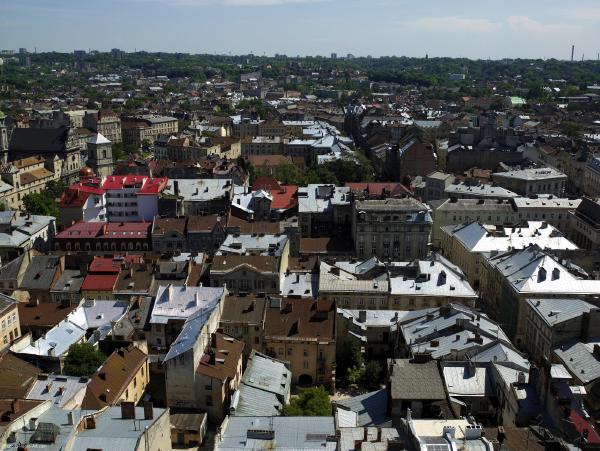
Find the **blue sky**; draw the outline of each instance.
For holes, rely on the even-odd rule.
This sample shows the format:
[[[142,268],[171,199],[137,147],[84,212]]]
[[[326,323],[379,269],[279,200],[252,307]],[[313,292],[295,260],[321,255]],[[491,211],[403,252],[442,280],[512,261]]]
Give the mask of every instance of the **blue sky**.
[[[356,55],[459,56],[474,58],[534,57],[566,59],[570,57],[570,45],[575,44],[577,58],[595,59],[600,51],[600,1],[592,0],[271,0],[0,0],[0,48],[26,47],[32,51],[87,49],[107,50],[115,46],[124,50],[177,51],[196,53],[233,53],[323,55],[352,53]]]

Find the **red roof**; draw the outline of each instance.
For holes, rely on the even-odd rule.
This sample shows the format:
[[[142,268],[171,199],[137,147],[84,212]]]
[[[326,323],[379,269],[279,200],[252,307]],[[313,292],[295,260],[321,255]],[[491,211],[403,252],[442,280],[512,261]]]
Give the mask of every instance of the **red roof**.
[[[576,410],[572,409],[569,418],[571,422],[578,432],[582,434],[584,430],[587,430],[588,432],[587,442],[591,444],[600,444],[600,437],[594,428],[592,424],[582,417]]]
[[[273,177],[264,176],[256,179],[252,187],[253,192],[262,189],[262,190],[269,191],[273,198],[271,205],[271,209],[276,210],[287,210],[298,205],[297,194],[298,186],[294,185],[282,185]]]
[[[56,235],[55,238],[83,238],[98,237],[101,233],[105,223],[101,222],[78,222],[64,230]]]
[[[111,258],[95,257],[89,266],[88,270],[90,273],[99,274],[103,273],[106,274],[118,274],[121,268],[122,260]]]
[[[142,222],[125,222],[121,223],[107,223],[104,235],[101,237],[109,239],[119,239],[140,238],[147,237],[150,223]]]
[[[85,278],[81,288],[82,291],[108,291],[112,292],[119,275],[118,273],[114,274],[88,274]]]
[[[166,186],[168,181],[167,177],[152,178],[142,175],[113,175],[105,178],[102,184],[102,188],[105,190],[120,190],[124,188],[138,188],[137,194],[159,194]]]
[[[61,208],[72,207],[80,207],[84,205],[90,194],[89,192],[79,190],[79,189],[69,187],[61,197],[60,204],[59,204]]]

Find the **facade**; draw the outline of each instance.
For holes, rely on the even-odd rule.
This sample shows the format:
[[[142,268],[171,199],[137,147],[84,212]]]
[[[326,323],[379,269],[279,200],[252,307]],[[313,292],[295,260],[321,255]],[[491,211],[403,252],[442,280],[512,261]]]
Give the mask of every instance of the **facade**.
[[[290,299],[272,298],[267,306],[264,335],[265,353],[271,357],[290,362],[290,367],[292,374],[292,383],[304,386],[322,385],[332,386],[334,375],[333,366],[335,362],[336,351],[335,330],[335,304],[331,301],[320,301],[305,299]]]
[[[584,173],[583,193],[588,196],[594,198],[600,197],[600,157],[594,157],[590,159],[585,168]]]
[[[13,342],[21,336],[21,332],[18,308],[17,307],[17,301],[5,295],[0,294],[0,352],[12,345]]]
[[[178,120],[173,117],[154,115],[144,115],[132,117],[122,117],[121,122],[122,136],[124,144],[134,144],[140,146],[145,142],[152,143],[159,138],[160,135],[169,135],[178,133]]]
[[[565,174],[550,167],[545,168],[527,169],[494,173],[492,178],[497,184],[522,196],[528,196],[544,194],[560,197],[564,195],[568,177]]]
[[[570,238],[582,248],[593,250],[600,249],[600,202],[587,198],[583,198],[577,208],[569,213],[569,225],[568,229]]]
[[[225,239],[226,235],[224,223],[224,219],[217,215],[206,215],[202,216],[189,216],[187,223],[187,240],[188,250],[192,252],[201,252],[210,253],[215,251]]]
[[[566,342],[577,339],[595,336],[600,324],[600,308],[580,299],[551,299],[527,299],[527,324],[524,345],[536,362],[541,362],[545,359],[551,360],[553,350]]]
[[[423,258],[427,255],[428,244],[431,231],[432,221],[427,206],[411,198],[399,199],[373,200],[358,201],[354,203],[352,219],[352,234],[354,241],[356,253],[359,258],[367,258],[373,256],[383,260],[405,260]]]
[[[269,301],[269,297],[242,296],[244,297],[228,296],[223,300],[223,311],[220,320],[219,326],[224,333],[237,339],[245,343],[245,347],[244,351],[246,358],[254,350],[260,352],[264,349],[263,338],[263,333],[265,320],[266,306]]]
[[[187,249],[186,232],[187,218],[163,218],[156,216],[153,221],[151,234],[152,238],[152,247],[153,251],[161,253],[167,253],[182,252]]]
[[[26,215],[20,216],[16,211],[4,211],[0,213],[0,263],[6,264],[16,257],[25,253],[32,249],[41,252],[46,252],[52,248],[52,242],[55,232],[55,218],[50,216],[32,215]]]
[[[233,195],[233,183],[231,179],[170,179],[162,193],[162,202],[166,203],[170,201],[176,203],[175,210],[175,215],[183,216],[221,214],[222,215],[229,210],[229,206]]]
[[[122,142],[121,125],[121,119],[116,113],[111,110],[104,109],[97,112],[86,112],[82,119],[82,126],[104,136],[112,143],[117,144]]]
[[[23,199],[26,195],[40,192],[44,190],[48,182],[61,180],[62,162],[58,156],[51,158],[45,158],[39,155],[29,157],[0,164],[0,202],[6,207],[10,209],[19,210],[23,209]]]
[[[151,251],[150,229],[151,223],[143,222],[77,222],[56,235],[53,241],[54,250],[60,250],[69,253],[101,253],[110,252],[143,251]]]
[[[213,263],[210,272],[211,286],[226,286],[229,291],[238,294],[259,293],[279,294],[284,273],[287,269],[288,264],[286,256],[278,257],[267,255],[218,255],[213,258]]]
[[[344,187],[337,187],[333,185],[320,185],[310,184],[306,187],[300,187],[298,190],[298,208],[300,229],[302,237],[310,237],[327,236],[331,234],[346,233],[351,230],[352,217],[351,200],[351,193],[350,188]]]
[[[428,201],[447,198],[446,189],[454,182],[455,178],[452,174],[448,174],[439,171],[435,171],[425,176],[425,183],[426,183],[424,200]]]

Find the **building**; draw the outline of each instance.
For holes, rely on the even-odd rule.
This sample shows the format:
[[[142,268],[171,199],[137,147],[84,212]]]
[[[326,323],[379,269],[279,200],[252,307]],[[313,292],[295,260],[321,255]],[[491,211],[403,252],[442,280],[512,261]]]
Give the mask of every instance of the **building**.
[[[188,249],[186,235],[187,218],[183,217],[179,218],[163,218],[156,216],[153,222],[151,231],[152,241],[152,248],[154,252],[158,252],[162,254],[167,253],[171,253],[182,252]]]
[[[515,219],[519,222],[526,220],[531,220],[535,221],[542,220],[552,225],[564,233],[568,233],[570,225],[570,214],[575,211],[582,201],[581,199],[565,198],[559,198],[552,196],[535,196],[533,197],[519,197],[511,200],[516,209],[517,214]]]
[[[435,171],[425,176],[425,191],[424,200],[428,202],[428,201],[440,199],[446,199],[447,197],[446,189],[454,182],[455,178],[452,174],[448,174],[439,171]]]
[[[104,177],[112,175],[113,171],[112,142],[105,137],[100,132],[87,141],[88,159],[86,163],[98,177]]]
[[[238,388],[242,377],[242,359],[244,343],[221,333],[213,333],[208,347],[201,358],[196,369],[196,375],[194,395],[199,406],[206,411],[210,422],[220,424],[229,410],[231,403],[231,397]]]
[[[584,173],[583,192],[584,194],[593,198],[597,198],[600,197],[600,157],[592,157],[588,162],[584,169]]]
[[[505,227],[501,225],[485,225],[474,221],[456,226],[451,225],[442,227],[442,233],[441,248],[444,256],[457,265],[464,271],[470,282],[477,290],[479,283],[483,254],[490,252],[505,252],[512,249],[522,249],[534,244],[544,249],[550,249],[557,252],[578,250],[577,246],[570,241],[557,229],[545,222],[539,221],[525,221],[521,227]]]
[[[81,408],[81,404],[83,400],[89,380],[84,378],[73,376],[39,374],[27,394],[26,398],[34,400],[49,400],[54,404],[59,406],[60,408],[72,410]]]
[[[483,268],[481,280],[481,296],[485,301],[484,307],[491,317],[502,323],[506,332],[517,346],[521,346],[526,336],[527,318],[527,299],[561,298],[591,300],[595,298],[600,288],[600,281],[583,279],[574,274],[549,254],[536,245],[533,245],[521,250],[513,250],[496,254],[490,254],[483,262]]]
[[[393,262],[387,266],[389,273],[389,308],[396,310],[410,310],[444,306],[451,302],[474,308],[477,298],[477,294],[470,285],[461,269],[438,254],[433,253],[427,260],[416,260],[409,262]]]
[[[372,255],[382,260],[397,259],[406,260],[424,258],[427,254],[432,222],[427,206],[411,198],[398,199],[374,200],[355,201],[353,209],[352,220],[352,236],[354,240],[356,253],[359,258],[367,258]]]
[[[266,354],[280,360],[289,361],[292,374],[292,383],[304,386],[320,385],[331,386],[333,382],[334,374],[333,366],[335,362],[336,351],[335,332],[335,304],[331,301],[303,299],[290,299],[272,298],[267,307],[264,334],[264,343]]]
[[[1,339],[0,344],[0,351],[1,351],[11,346],[14,341],[21,337],[21,332],[19,314],[17,306],[17,301],[5,295],[0,294],[0,335]]]
[[[143,407],[136,407],[131,403],[125,402],[119,406],[109,407],[99,412],[83,416],[76,427],[77,433],[73,440],[71,449],[78,450],[105,449],[118,449],[118,447],[133,451],[162,451],[171,449],[171,427],[168,409],[154,408],[151,403],[144,403]]]
[[[398,425],[401,418],[438,418],[444,415],[447,419],[449,411],[444,383],[441,376],[437,361],[431,360],[425,356],[424,360],[388,359],[388,378],[387,387],[389,400],[388,407],[388,414],[392,417],[393,425]]]
[[[270,357],[253,350],[248,359],[242,379],[237,390],[232,397],[229,413],[233,416],[276,416],[280,414],[282,407],[289,402],[291,385],[291,372],[288,363]]]
[[[229,210],[229,206],[233,195],[233,184],[231,179],[170,179],[166,185],[162,194],[161,202],[165,205],[175,203],[172,216],[178,216],[206,215],[217,214],[222,215]]]
[[[475,199],[487,198],[498,199],[511,199],[519,196],[518,194],[495,184],[487,184],[477,180],[455,181],[445,188],[444,198],[453,198],[462,199],[466,198]]]
[[[529,196],[543,194],[553,195],[559,197],[563,196],[565,192],[565,188],[568,178],[565,174],[551,167],[544,168],[532,168],[503,172],[494,173],[492,177],[495,183],[522,196]]]
[[[187,227],[187,244],[189,252],[197,252],[212,253],[218,248],[225,239],[226,235],[223,218],[217,215],[206,215],[202,216],[188,216]]]
[[[539,362],[551,358],[552,351],[565,342],[580,338],[585,339],[596,336],[600,321],[600,308],[580,299],[527,299],[527,324],[524,345],[528,350],[533,359]]]
[[[0,260],[2,264],[6,264],[15,258],[28,252],[32,249],[41,252],[46,252],[51,249],[53,237],[55,233],[55,222],[56,218],[50,216],[32,215],[21,215],[15,211],[2,211],[0,214]]]
[[[213,263],[210,270],[210,280],[212,286],[226,286],[229,291],[236,294],[261,293],[279,294],[283,277],[287,269],[288,264],[286,256],[278,257],[270,255],[216,255],[213,259]]]
[[[77,183],[68,187],[62,195],[59,205],[61,222],[67,226],[79,221],[88,222],[103,222],[107,220],[106,202],[106,198],[104,190],[97,186],[93,186],[82,183]],[[87,175],[91,174],[91,170],[83,172]]]
[[[147,340],[149,347],[158,351],[168,350],[181,334],[187,320],[197,314],[204,318],[212,317],[212,313],[216,308],[218,312],[216,322],[218,323],[222,309],[222,302],[227,293],[223,288],[176,286],[170,284],[158,288],[154,305],[148,322],[150,329],[147,334]]]
[[[118,114],[111,110],[106,109],[102,109],[96,112],[90,111],[86,111],[82,119],[82,124],[73,126],[83,126],[103,136],[112,143],[117,144],[122,142],[121,124],[121,120]]]
[[[64,257],[53,255],[37,255],[32,257],[19,287],[20,290],[26,292],[30,301],[38,303],[41,302],[51,302],[51,297],[50,292],[51,288],[58,279],[64,270]]]
[[[223,301],[223,309],[220,320],[219,326],[224,333],[237,339],[245,343],[245,357],[247,357],[255,350],[260,353],[264,348],[263,334],[266,310],[266,306],[270,301],[268,297],[246,296],[241,297],[227,296]]]
[[[350,188],[344,187],[337,187],[333,185],[322,185],[310,184],[306,187],[300,187],[298,190],[298,208],[300,229],[302,237],[309,237],[328,236],[340,233],[348,233],[351,229],[352,217]]]
[[[54,250],[60,250],[69,253],[91,253],[102,254],[108,252],[149,251],[151,246],[150,231],[151,222],[77,222],[56,235],[53,241]]]
[[[29,194],[38,193],[46,189],[46,185],[51,181],[58,181],[61,177],[61,161],[58,156],[45,158],[40,155],[34,155],[29,157],[3,163],[0,164],[0,201],[6,208],[17,210],[23,210],[23,198]]]
[[[582,198],[581,202],[574,211],[569,212],[569,228],[568,226],[569,235],[576,244],[585,249],[595,250],[600,248],[600,202],[587,198]]]
[[[57,156],[60,166],[60,179],[73,184],[78,178],[79,171],[82,165],[80,148],[73,144],[69,127],[65,126],[55,128],[15,128],[12,134],[8,152],[8,161],[13,161],[20,160],[39,155],[45,159],[53,162]]]
[[[241,153],[243,157],[262,155],[283,155],[283,149],[284,141],[280,136],[268,135],[243,138],[241,142]]]
[[[294,417],[268,416],[264,417],[254,416],[245,417],[241,416],[232,416],[225,419],[221,427],[221,434],[217,437],[214,447],[214,451],[232,451],[242,449],[267,449],[275,451],[282,451],[294,449],[306,451],[336,451],[337,447],[335,424],[333,417]]]
[[[125,144],[134,144],[140,146],[144,143],[148,143],[152,144],[158,139],[160,135],[170,135],[178,133],[178,118],[150,114],[131,117],[122,117],[121,121],[122,139]]]

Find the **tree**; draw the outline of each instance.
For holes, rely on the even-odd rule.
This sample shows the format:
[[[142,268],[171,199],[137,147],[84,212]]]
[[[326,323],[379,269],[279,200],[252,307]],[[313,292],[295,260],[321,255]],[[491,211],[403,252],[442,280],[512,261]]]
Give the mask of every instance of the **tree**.
[[[382,373],[383,369],[381,365],[378,361],[372,360],[367,363],[364,368],[363,379],[362,381],[364,386],[371,389],[375,389],[380,387]]]
[[[65,374],[74,376],[87,377],[93,375],[106,359],[105,355],[96,349],[91,345],[87,343],[82,343],[78,344],[74,344],[69,347],[68,353],[65,359],[64,369],[63,370]]]
[[[356,369],[360,369],[364,366],[364,361],[359,344],[353,340],[346,340],[339,347],[336,356],[336,373],[342,377],[347,377],[349,383],[357,383],[356,378]]]
[[[58,206],[54,197],[45,191],[38,193],[30,193],[23,197],[23,204],[26,212],[30,214],[59,217],[59,213]]]
[[[329,396],[323,386],[301,389],[299,397],[292,399],[289,405],[284,406],[281,412],[283,416],[331,416],[332,412],[331,404]]]

